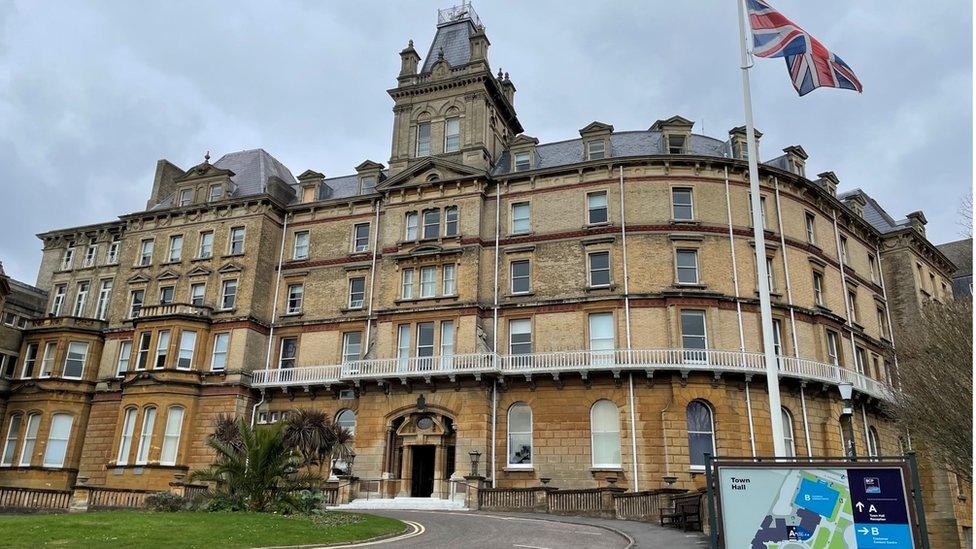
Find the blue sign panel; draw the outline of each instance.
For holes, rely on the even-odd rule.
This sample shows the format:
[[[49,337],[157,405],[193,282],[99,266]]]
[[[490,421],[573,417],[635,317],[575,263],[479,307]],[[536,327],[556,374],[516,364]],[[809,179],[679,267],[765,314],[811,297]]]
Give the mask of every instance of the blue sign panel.
[[[858,468],[848,469],[848,473],[855,532],[858,549],[897,549],[914,547],[909,520],[907,496],[901,469],[895,468]]]

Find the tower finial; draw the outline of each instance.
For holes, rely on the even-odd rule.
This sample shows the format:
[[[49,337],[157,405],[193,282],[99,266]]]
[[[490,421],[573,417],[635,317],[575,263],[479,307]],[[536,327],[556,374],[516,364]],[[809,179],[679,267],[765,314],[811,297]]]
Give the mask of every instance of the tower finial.
[[[414,43],[412,39],[411,38],[408,42],[408,48],[412,48],[414,47]]]
[[[439,49],[438,54],[438,60],[443,60],[444,58],[444,51],[443,47]]]
[[[499,67],[499,70],[497,76],[498,79],[502,79],[503,77],[503,73],[501,67]]]
[[[211,157],[210,155],[210,151],[208,149],[205,154],[205,162],[208,163]]]

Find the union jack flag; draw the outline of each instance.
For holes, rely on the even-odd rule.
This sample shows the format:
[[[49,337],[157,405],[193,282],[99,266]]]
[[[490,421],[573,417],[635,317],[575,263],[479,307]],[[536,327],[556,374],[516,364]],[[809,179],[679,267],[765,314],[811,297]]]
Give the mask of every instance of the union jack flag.
[[[863,87],[851,68],[839,57],[831,52],[819,41],[772,7],[764,0],[746,0],[753,37],[753,54],[760,57],[784,57],[794,86],[801,97],[819,87],[829,87],[849,89],[861,92]]]

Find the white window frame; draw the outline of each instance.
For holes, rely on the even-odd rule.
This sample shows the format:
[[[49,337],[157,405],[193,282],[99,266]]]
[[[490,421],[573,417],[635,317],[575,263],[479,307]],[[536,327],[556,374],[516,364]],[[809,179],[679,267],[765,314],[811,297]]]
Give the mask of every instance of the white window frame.
[[[519,202],[511,204],[511,234],[527,234],[531,233],[531,202]],[[519,210],[524,208],[524,215],[519,214]]]
[[[457,283],[456,276],[457,266],[454,264],[446,264],[442,266],[442,295],[449,296],[457,295]]]
[[[430,156],[432,153],[431,149],[432,137],[432,131],[431,122],[418,122],[416,129],[416,141],[415,156],[418,157]],[[423,128],[426,128],[426,137],[422,136]]]
[[[686,430],[688,435],[689,463],[691,471],[704,471],[706,465],[692,463],[691,448],[691,435],[709,435],[711,442],[711,452],[713,456],[716,455],[715,419],[714,414],[714,410],[710,404],[700,399],[693,399],[686,407]],[[707,410],[709,422],[710,431],[690,430],[687,415],[688,408],[693,404],[699,404]]]
[[[83,317],[87,303],[88,295],[90,291],[90,281],[82,281],[77,283],[76,297],[73,312],[73,316],[78,317]]]
[[[365,307],[366,287],[365,277],[353,277],[349,279],[348,286],[348,301],[347,305],[349,309],[362,309]],[[355,286],[357,283],[361,285],[361,291],[357,292],[355,290]]]
[[[62,378],[67,379],[81,379],[84,377],[85,369],[87,362],[88,353],[90,346],[88,342],[70,341],[68,344],[65,354],[65,358],[62,369]],[[68,375],[69,362],[73,360],[77,362],[77,360],[72,358],[72,350],[73,348],[77,349],[78,347],[82,348],[80,363],[80,372],[77,376],[73,375]],[[80,354],[77,350],[73,354]]]
[[[838,337],[837,332],[831,330],[827,330],[825,335],[826,339],[826,350],[829,363],[838,367],[840,366],[839,356]]]
[[[179,451],[179,445],[181,437],[182,428],[185,417],[185,408],[181,406],[170,406],[167,411],[167,417],[160,454],[159,465],[164,465],[171,466],[176,464]],[[178,413],[178,420],[174,420],[174,413]]]
[[[24,360],[21,373],[21,379],[28,379],[35,374],[34,369],[36,365],[38,355],[39,347],[38,343],[29,343],[26,348]]]
[[[171,335],[170,330],[160,330],[157,334],[155,352],[153,358],[152,369],[156,370],[161,369],[165,369],[168,358]]]
[[[605,190],[600,191],[595,191],[586,193],[586,221],[587,225],[604,225],[610,223],[609,208],[609,193]],[[598,210],[602,209],[604,214],[605,219],[602,221],[593,221],[593,212]],[[594,207],[591,202],[593,198],[600,197],[601,195],[603,199],[603,205]]]
[[[459,206],[449,206],[444,209],[443,213],[444,223],[444,237],[453,237],[459,234]]]
[[[74,254],[73,243],[69,243],[69,246],[66,248],[62,257],[61,266],[61,270],[70,270],[73,265],[73,260]]]
[[[28,415],[27,418],[25,432],[23,441],[21,445],[20,454],[18,462],[19,466],[24,467],[30,467],[36,447],[36,442],[39,430],[42,414],[36,412]]]
[[[181,261],[184,238],[182,234],[178,235],[171,235],[169,241],[168,262],[177,262]]]
[[[197,332],[190,330],[181,330],[176,365],[176,370],[191,370],[192,368],[196,344]],[[183,366],[184,361],[186,361],[186,367]]]
[[[243,255],[245,248],[246,228],[242,226],[233,227],[229,230],[228,247],[228,255]]]
[[[405,216],[405,241],[413,241],[418,240],[420,234],[419,229],[419,220],[420,216],[418,212],[408,212]]]
[[[461,126],[459,117],[450,117],[445,120],[444,125],[444,153],[451,153],[460,151],[461,143]],[[456,127],[456,132],[452,132],[451,127],[453,123]],[[452,143],[452,139],[457,141],[453,142]]]
[[[159,305],[173,304],[175,297],[175,286],[171,285],[170,285],[160,287],[159,300]]]
[[[214,334],[213,345],[211,356],[210,367],[210,371],[225,371],[227,358],[229,347],[230,332],[222,332]],[[220,350],[221,340],[223,341],[223,351]],[[218,365],[217,356],[221,357]]]
[[[97,256],[97,250],[98,246],[96,243],[92,243],[87,246],[83,262],[83,267],[91,267],[95,265]]]
[[[816,305],[825,306],[824,293],[824,275],[818,271],[814,271],[812,277],[812,284],[814,295],[814,301]]]
[[[63,307],[66,295],[67,288],[67,284],[60,284],[55,286],[52,302],[51,313],[54,316],[59,316]]]
[[[506,450],[506,456],[507,463],[506,468],[515,469],[531,469],[534,467],[533,463],[534,453],[533,412],[529,404],[520,401],[512,404],[509,408],[506,420],[507,441]],[[528,435],[529,458],[527,462],[523,462],[517,463],[513,462],[513,436],[525,436]],[[514,430],[512,427],[512,412],[520,408],[524,408],[528,414],[528,430]]]
[[[120,342],[120,346],[117,363],[116,377],[124,377],[124,375],[129,369],[131,363],[133,343],[133,340],[125,340]]]
[[[152,333],[148,331],[144,331],[139,334],[139,343],[136,352],[136,362],[134,367],[134,371],[143,371],[150,368],[150,358],[152,350],[151,345],[151,341]]]
[[[518,172],[531,170],[531,160],[532,156],[530,151],[519,151],[512,154],[512,172]]]
[[[178,206],[181,207],[187,206],[193,203],[194,193],[194,189],[190,188],[185,188],[180,190],[178,200]]]
[[[303,260],[308,259],[310,248],[310,231],[306,230],[301,231],[297,231],[294,233],[293,254],[293,260]]]
[[[607,250],[591,252],[587,253],[587,268],[588,286],[591,288],[606,288],[612,286],[612,267],[610,259],[610,252]],[[607,256],[607,267],[604,269],[594,269],[592,263],[592,258],[595,256],[604,254]],[[594,273],[604,271],[605,269],[607,273],[607,283],[603,284],[594,284]]]
[[[60,413],[56,413],[52,415],[48,434],[48,438],[43,457],[42,463],[43,467],[54,468],[62,468],[66,457],[74,418],[70,414]],[[67,419],[66,433],[60,433],[57,429],[59,420]],[[65,427],[61,425],[62,431]]]
[[[370,223],[359,223],[354,225],[353,230],[353,253],[361,253],[369,251]],[[365,236],[360,237],[359,231],[365,227]]]
[[[345,364],[355,361],[360,360],[362,351],[362,331],[343,332],[342,343],[342,363]],[[360,342],[356,343],[351,342],[351,338],[354,334],[358,336]],[[351,352],[353,346],[357,347],[355,353]]]
[[[808,243],[813,245],[817,245],[816,230],[816,217],[813,213],[809,212],[805,212],[805,229]]]
[[[785,407],[781,407],[782,413],[782,420],[784,427],[783,431],[784,435],[784,446],[787,452],[787,457],[796,457],[797,453],[795,439],[795,434],[793,416],[791,412]]]
[[[152,261],[154,250],[154,239],[151,238],[141,240],[140,249],[140,254],[139,254],[137,266],[147,266],[152,265]]]
[[[230,279],[222,281],[221,303],[220,301],[221,310],[224,311],[232,310],[236,308],[236,298],[239,291],[238,280],[236,279]],[[230,306],[227,306],[228,297],[230,297]],[[230,289],[234,290],[231,292],[227,291]]]
[[[2,456],[0,456],[0,467],[9,467],[13,466],[15,459],[15,455],[18,441],[20,437],[20,431],[24,418],[23,414],[19,413],[13,413],[10,417],[6,436],[4,440],[4,446]]]
[[[437,296],[437,266],[423,266],[420,270],[420,298],[429,298]]]
[[[106,264],[110,264],[109,265],[118,263],[119,254],[120,242],[116,241],[112,241],[109,245],[106,257]]]
[[[135,407],[131,407],[124,410],[122,427],[120,437],[119,449],[116,460],[116,465],[124,466],[128,464],[128,460],[130,456],[138,411]]]
[[[189,292],[190,304],[196,306],[205,306],[206,287],[206,283],[193,283],[190,285]],[[197,289],[200,289],[199,296],[195,294]]]
[[[52,377],[56,356],[57,343],[48,341],[45,345],[44,352],[42,356],[41,368],[38,377],[41,378],[47,378]]]
[[[508,350],[510,355],[530,355],[533,351],[533,337],[532,322],[530,318],[509,319],[508,328]],[[528,346],[528,353],[521,353],[515,352],[515,345],[524,346]],[[514,335],[528,335],[528,341],[514,342]],[[522,327],[528,328],[523,332]],[[520,331],[515,331],[517,326]]]
[[[156,414],[158,410],[154,407],[146,407],[143,411],[143,419],[135,461],[135,465],[145,465],[149,463],[149,457],[152,445],[152,440]]]
[[[414,299],[416,278],[416,270],[413,268],[405,268],[401,274],[401,298],[405,300]]]
[[[517,260],[514,260],[509,263],[509,270],[510,286],[509,290],[513,296],[514,295],[528,294],[532,293],[531,272],[532,268],[530,259],[521,259]],[[515,269],[518,264],[520,266],[524,264],[527,268],[527,273],[523,276],[516,276]],[[523,290],[516,290],[516,280],[520,281],[524,279],[527,287]]]
[[[100,320],[106,320],[110,300],[113,287],[113,280],[109,279],[103,279],[100,284],[98,301],[96,307],[95,317]]]
[[[672,219],[676,221],[693,221],[695,218],[695,214],[693,188],[689,187],[671,187],[671,194]],[[679,217],[677,214],[677,207],[687,207],[691,213],[686,217]],[[688,203],[679,203],[676,199],[679,193],[683,194],[687,193],[688,199]]]
[[[208,189],[208,201],[210,202],[218,200],[222,198],[223,194],[223,190],[222,185],[218,184],[211,184]]]
[[[599,399],[590,408],[590,412],[591,456],[592,468],[619,469],[622,465],[621,430],[620,413],[619,408],[613,401],[606,399]],[[601,462],[597,461],[597,434],[616,435],[617,455],[618,459],[617,462]],[[606,428],[602,426],[598,429],[597,423],[594,419],[595,413],[599,406],[604,406],[604,402],[607,407],[615,412],[616,420],[616,430]]]
[[[287,286],[286,295],[286,314],[301,314],[303,309],[304,293],[304,284],[300,283],[298,284],[291,284]]]
[[[203,259],[213,257],[213,247],[214,231],[203,231],[199,233],[198,254],[198,258]]]
[[[586,145],[586,160],[599,160],[607,158],[606,141],[600,137],[596,139],[587,140]]]
[[[677,284],[682,285],[700,285],[700,277],[698,255],[698,250],[693,248],[679,248],[675,250],[675,279]],[[689,253],[693,260],[693,265],[689,266],[685,265],[681,265],[680,259],[683,255],[687,256]],[[682,272],[686,272],[691,269],[693,276],[693,281],[682,281]]]

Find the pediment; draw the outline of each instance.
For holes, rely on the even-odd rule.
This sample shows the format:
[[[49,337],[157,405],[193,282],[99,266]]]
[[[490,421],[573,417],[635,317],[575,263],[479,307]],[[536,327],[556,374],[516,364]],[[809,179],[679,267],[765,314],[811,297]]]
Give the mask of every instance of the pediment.
[[[161,273],[155,278],[158,280],[171,280],[179,278],[179,274],[171,270],[167,269]]]
[[[666,128],[684,129],[690,131],[694,124],[694,122],[683,117],[676,115],[669,118],[657,121],[650,127],[650,131],[659,131]]]
[[[399,186],[406,186],[427,183],[427,177],[432,173],[437,173],[439,181],[486,175],[484,171],[461,164],[434,157],[430,157],[414,164],[403,171],[385,180],[377,186],[377,190],[387,190]]]
[[[218,273],[223,274],[234,273],[243,271],[243,267],[241,264],[234,262],[230,262],[220,267],[217,271]]]
[[[454,247],[447,249],[437,244],[429,243],[423,243],[393,257],[397,260],[408,260],[421,257],[446,255],[455,254],[460,254],[462,250]]]
[[[512,148],[537,145],[540,142],[537,138],[523,134],[520,134],[513,139],[510,146]]]
[[[297,177],[298,181],[313,180],[320,180],[325,178],[325,175],[319,172],[313,171],[315,170],[308,169],[298,176]]]
[[[210,275],[212,272],[212,270],[205,267],[199,266],[190,270],[187,274],[188,277],[206,276]]]
[[[792,154],[804,160],[808,159],[808,155],[804,149],[799,145],[792,145],[783,149],[784,152],[788,154]]]
[[[368,159],[363,162],[354,168],[358,172],[362,172],[372,170],[381,170],[385,167],[383,164],[375,162]]]
[[[223,176],[230,177],[236,175],[232,170],[218,168],[206,161],[205,162],[191,168],[185,172],[185,174],[174,180],[177,183],[190,180]]]
[[[578,131],[581,136],[603,133],[611,133],[615,130],[612,125],[596,121],[594,121]]]
[[[127,280],[127,284],[149,283],[152,279],[144,273],[138,273]]]

